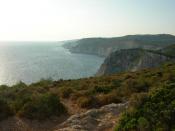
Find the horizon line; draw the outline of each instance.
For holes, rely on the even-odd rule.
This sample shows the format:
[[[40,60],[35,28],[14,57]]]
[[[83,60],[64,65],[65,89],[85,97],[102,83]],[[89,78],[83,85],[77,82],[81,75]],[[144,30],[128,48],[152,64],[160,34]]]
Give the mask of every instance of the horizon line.
[[[168,35],[175,36],[175,34],[165,33],[149,33],[151,34],[145,33],[147,34],[131,34],[125,35],[111,36],[107,37],[109,36],[104,37],[106,36],[103,37],[103,36],[86,37],[74,38],[70,39],[58,40],[0,40],[0,43],[5,42],[62,42],[67,41],[78,40],[82,39],[95,38],[108,38],[106,39],[111,38],[115,38],[129,36],[136,36],[136,35],[140,36],[149,35]]]

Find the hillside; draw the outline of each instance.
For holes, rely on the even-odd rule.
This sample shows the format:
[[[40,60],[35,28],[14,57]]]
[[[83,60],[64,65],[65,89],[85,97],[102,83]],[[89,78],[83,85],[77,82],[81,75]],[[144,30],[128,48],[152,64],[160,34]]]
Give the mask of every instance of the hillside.
[[[151,68],[156,67],[166,62],[171,61],[175,61],[175,59],[163,54],[156,52],[148,50],[142,49],[125,49],[117,51],[116,51],[112,53],[106,58],[104,62],[101,66],[96,75],[98,76],[101,75],[107,75],[121,72],[130,71],[134,71],[147,68]]]
[[[175,36],[166,34],[160,34],[158,35],[130,35],[121,37],[107,38],[87,38],[78,40],[73,42],[69,42],[65,43],[64,47],[70,49],[71,52],[76,53],[83,53],[96,55],[105,57],[109,55],[112,52],[117,51],[115,50],[126,49],[139,48],[148,49],[152,49],[157,50],[173,44],[175,44]]]
[[[56,81],[46,80],[42,80],[39,82],[28,85],[21,82],[13,86],[9,87],[4,85],[0,86],[0,121],[0,129],[1,131],[20,129],[20,131],[27,129],[36,130],[54,130],[69,129],[73,128],[77,130],[79,129],[86,130],[88,124],[90,129],[95,129],[92,127],[97,127],[110,130],[117,124],[116,130],[124,127],[129,130],[131,129],[125,118],[121,116],[119,123],[118,121],[120,112],[125,112],[124,108],[120,111],[118,110],[119,104],[132,103],[131,98],[137,94],[141,94],[146,93],[155,95],[152,91],[158,89],[161,93],[162,88],[167,87],[167,91],[171,92],[171,95],[165,99],[166,93],[161,94],[160,100],[155,97],[160,105],[155,104],[156,107],[152,111],[152,115],[150,115],[148,120],[154,118],[154,112],[161,116],[159,112],[164,111],[165,104],[161,105],[163,98],[166,103],[173,103],[175,94],[174,91],[175,86],[172,84],[175,83],[175,64],[167,64],[158,68],[148,69],[132,72],[121,73],[108,76],[94,77],[75,80],[60,80]],[[154,128],[162,127],[164,129],[174,129],[175,126],[167,127],[170,122],[173,124],[175,114],[167,114],[168,122],[166,117],[157,117],[156,123],[158,123],[163,121],[165,126],[158,125]],[[155,103],[151,99],[147,99],[146,103]],[[169,112],[173,112],[175,108],[171,108],[170,104]],[[132,117],[137,120],[134,115],[126,119],[132,119]],[[105,128],[104,122],[110,124]],[[143,109],[139,105],[136,110]],[[113,116],[117,110],[118,115]],[[151,126],[155,121],[150,121]],[[137,105],[140,99],[138,96]],[[93,108],[97,108],[97,110],[93,110]],[[162,106],[161,108],[156,108],[157,107]],[[98,124],[104,125],[102,127]],[[172,119],[169,119],[170,115]],[[129,105],[129,110],[131,106]]]
[[[169,56],[175,57],[175,44],[173,45],[171,45],[160,50],[160,52],[161,52]]]

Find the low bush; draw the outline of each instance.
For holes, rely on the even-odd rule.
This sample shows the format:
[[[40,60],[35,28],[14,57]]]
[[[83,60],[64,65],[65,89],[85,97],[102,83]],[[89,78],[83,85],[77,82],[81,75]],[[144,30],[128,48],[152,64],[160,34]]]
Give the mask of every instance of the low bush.
[[[13,114],[10,108],[7,103],[3,100],[0,99],[0,120],[6,119],[7,118]]]
[[[30,87],[46,87],[52,84],[53,82],[54,81],[50,78],[48,79],[42,79],[38,82],[31,84]]]
[[[84,96],[80,97],[77,99],[77,103],[79,107],[80,106],[82,108],[90,108],[98,106],[97,104],[97,100],[93,97]]]
[[[106,105],[112,103],[118,103],[122,102],[122,100],[120,96],[119,96],[115,90],[107,94],[102,94],[98,96],[97,95],[98,102],[100,106]]]
[[[67,112],[66,111],[66,110],[62,103],[60,103],[60,101],[58,97],[59,96],[57,96],[53,94],[50,94],[46,93],[48,94],[43,94],[36,97],[36,96],[30,101],[25,104],[24,105],[20,110],[18,113],[19,116],[24,117],[31,119],[37,119],[41,120],[49,118],[53,116],[59,116]]]
[[[168,131],[175,130],[175,83],[171,83],[171,84],[166,83],[166,85],[156,88],[150,91],[147,98],[145,99],[144,95],[142,95],[139,97],[135,97],[134,102],[136,106],[135,105],[135,109],[129,112],[124,113],[122,116],[116,129],[116,131],[129,131],[131,130],[136,131],[140,130],[141,131],[145,131],[147,130],[152,131],[157,130]]]
[[[134,93],[131,97],[129,101],[130,101],[130,107],[133,108],[137,108],[143,104],[147,99],[147,93]]]
[[[12,88],[24,88],[28,86],[24,83],[25,82],[20,81],[18,83],[12,86]]]
[[[82,92],[78,91],[76,91],[71,95],[70,99],[73,101],[77,101],[77,99],[82,97],[85,96]]]
[[[73,89],[69,87],[61,87],[59,90],[59,92],[61,96],[61,97],[65,98],[69,98],[72,93],[73,93]]]
[[[112,87],[106,86],[95,86],[93,92],[96,93],[102,93],[106,94],[112,91]]]

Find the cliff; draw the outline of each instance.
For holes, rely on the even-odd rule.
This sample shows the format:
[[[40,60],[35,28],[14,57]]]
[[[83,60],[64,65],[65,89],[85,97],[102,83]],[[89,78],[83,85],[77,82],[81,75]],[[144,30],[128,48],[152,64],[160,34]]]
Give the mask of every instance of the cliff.
[[[105,57],[109,55],[111,53],[117,50],[125,49],[140,48],[147,49],[151,49],[158,50],[170,45],[175,44],[175,36],[166,34],[160,34],[158,35],[130,35],[121,37],[109,38],[86,38],[78,40],[71,42],[72,41],[67,42],[63,45],[64,47],[70,49],[71,52],[76,53],[80,53],[91,54]]]
[[[142,69],[156,67],[166,62],[170,61],[174,61],[174,59],[163,54],[152,51],[141,49],[125,49],[123,50],[117,51],[113,53],[106,58],[104,62],[101,66],[96,75],[98,76],[101,75],[105,75],[112,74],[120,72],[130,71],[134,71]]]

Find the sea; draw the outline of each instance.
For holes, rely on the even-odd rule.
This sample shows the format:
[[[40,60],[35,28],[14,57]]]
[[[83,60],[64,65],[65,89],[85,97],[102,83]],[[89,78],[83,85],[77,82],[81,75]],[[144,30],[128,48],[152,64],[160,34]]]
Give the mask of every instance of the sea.
[[[13,85],[21,81],[27,84],[30,84],[38,81],[42,79],[50,79],[54,80],[65,79],[76,79],[89,77],[94,75],[97,71],[104,60],[104,58],[92,55],[82,54],[71,53],[68,49],[66,49],[62,46],[64,42],[1,42],[0,45],[0,85]]]

